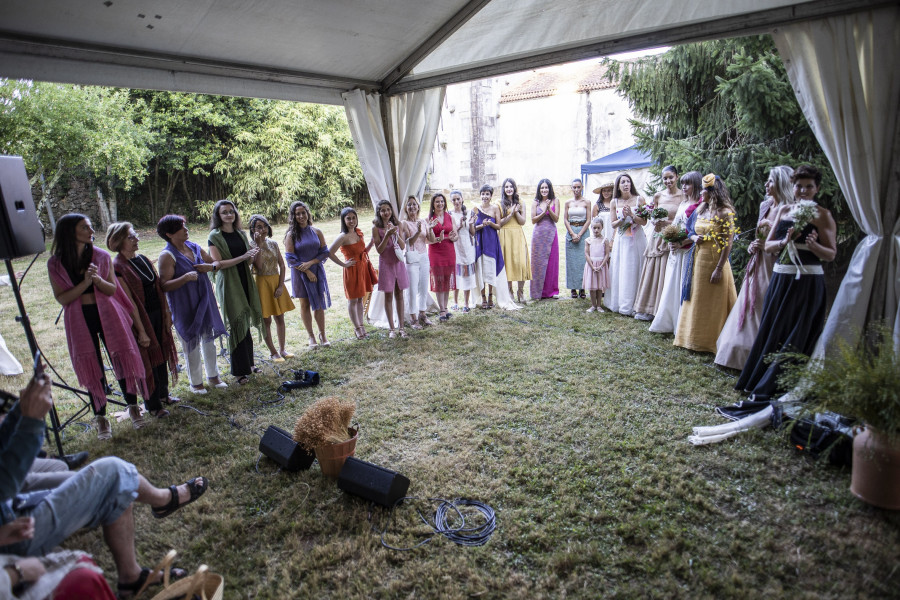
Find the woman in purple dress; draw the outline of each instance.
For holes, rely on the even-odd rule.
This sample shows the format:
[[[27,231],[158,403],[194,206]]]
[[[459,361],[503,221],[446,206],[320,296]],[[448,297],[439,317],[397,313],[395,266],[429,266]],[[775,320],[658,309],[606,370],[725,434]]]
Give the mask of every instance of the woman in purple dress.
[[[481,309],[487,309],[493,308],[492,286],[496,287],[498,283],[498,277],[504,269],[504,261],[499,238],[500,209],[491,203],[493,188],[487,184],[481,187],[480,193],[482,202],[476,210],[475,228],[476,270],[478,282],[477,286],[481,291],[482,300]],[[485,300],[485,287],[488,294]]]
[[[226,329],[221,317],[207,273],[217,268],[211,256],[198,245],[188,240],[189,233],[184,218],[176,215],[165,215],[157,224],[157,233],[167,243],[158,260],[160,286],[167,296],[173,323],[182,347],[192,392],[196,394],[206,394],[201,367],[201,354],[206,376],[210,384],[217,388],[228,387],[219,377],[215,339],[226,334]]]
[[[556,224],[559,218],[559,205],[549,179],[544,178],[539,182],[537,192],[532,205],[532,222],[534,226],[532,237],[532,251],[531,255],[532,277],[530,285],[530,295],[533,300],[559,297],[558,281],[559,277],[559,251]]]
[[[331,346],[325,335],[325,319],[324,310],[332,304],[323,264],[329,257],[330,253],[324,237],[320,230],[312,226],[312,218],[308,207],[303,201],[296,201],[291,204],[289,211],[290,223],[284,240],[286,261],[291,270],[292,296],[298,299],[302,321],[309,337],[309,349],[315,349],[320,345],[324,347]],[[318,330],[318,343],[314,334],[312,324],[314,317]]]
[[[395,338],[397,334],[394,330],[394,315],[398,320],[398,332],[401,338],[408,337],[403,327],[404,307],[403,290],[409,289],[409,279],[405,263],[400,256],[406,252],[406,243],[399,231],[399,224],[394,213],[393,205],[387,200],[380,200],[376,208],[372,238],[379,256],[378,289],[385,294],[384,306],[390,331],[389,338]],[[396,315],[392,312],[392,300],[396,307]]]

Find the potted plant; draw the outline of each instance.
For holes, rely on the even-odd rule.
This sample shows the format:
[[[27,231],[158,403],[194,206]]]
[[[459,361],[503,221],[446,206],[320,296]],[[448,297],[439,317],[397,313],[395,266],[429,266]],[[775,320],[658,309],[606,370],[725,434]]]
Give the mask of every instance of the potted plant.
[[[350,426],[356,407],[353,401],[344,402],[333,396],[320,399],[307,408],[295,425],[293,437],[294,441],[309,451],[314,451],[323,474],[336,479],[347,457],[354,455],[359,428]]]
[[[883,325],[873,325],[857,346],[851,346],[840,339],[826,358],[813,360],[795,355],[788,356],[796,361],[787,365],[780,381],[810,402],[807,408],[812,412],[830,411],[859,419],[863,424],[854,439],[851,492],[864,501],[875,506],[895,510],[900,509],[900,353],[894,343],[891,330]]]

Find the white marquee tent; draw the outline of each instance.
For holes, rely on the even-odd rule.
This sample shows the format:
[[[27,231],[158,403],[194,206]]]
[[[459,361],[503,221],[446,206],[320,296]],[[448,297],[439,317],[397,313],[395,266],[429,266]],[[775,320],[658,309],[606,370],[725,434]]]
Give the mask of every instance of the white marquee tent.
[[[847,336],[870,320],[888,319],[900,344],[900,224],[898,220],[900,157],[897,112],[900,105],[900,8],[895,0],[719,0],[710,3],[685,0],[213,0],[5,0],[0,5],[0,76],[64,82],[270,98],[344,105],[372,198],[395,199],[421,190],[439,118],[443,85],[618,52],[730,36],[772,32],[802,107],[832,165],[854,216],[866,235],[855,252],[819,343],[823,349],[838,335]]]

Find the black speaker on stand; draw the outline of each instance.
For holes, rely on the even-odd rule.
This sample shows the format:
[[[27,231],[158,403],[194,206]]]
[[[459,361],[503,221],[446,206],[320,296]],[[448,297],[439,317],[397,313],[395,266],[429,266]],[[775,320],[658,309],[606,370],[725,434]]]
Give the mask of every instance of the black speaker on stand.
[[[45,249],[43,228],[37,216],[23,159],[18,156],[0,155],[0,256],[5,262],[12,289],[20,312],[16,319],[24,328],[32,359],[38,354],[38,346],[23,303],[11,259],[43,253]],[[57,449],[60,456],[64,455],[61,442],[60,433],[65,426],[60,424],[59,416],[54,405],[50,409],[51,429],[54,433]],[[54,383],[54,385],[85,394],[85,392]]]

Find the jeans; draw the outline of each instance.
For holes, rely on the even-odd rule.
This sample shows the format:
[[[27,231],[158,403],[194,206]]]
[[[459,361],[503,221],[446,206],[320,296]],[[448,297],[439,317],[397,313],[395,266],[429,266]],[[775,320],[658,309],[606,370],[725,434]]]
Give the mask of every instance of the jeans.
[[[39,556],[47,554],[77,531],[114,523],[137,497],[139,476],[135,466],[115,457],[105,457],[91,463],[50,493],[36,507],[20,512],[16,516],[32,516],[35,522],[34,538],[0,548],[0,553],[15,554],[25,556]]]

